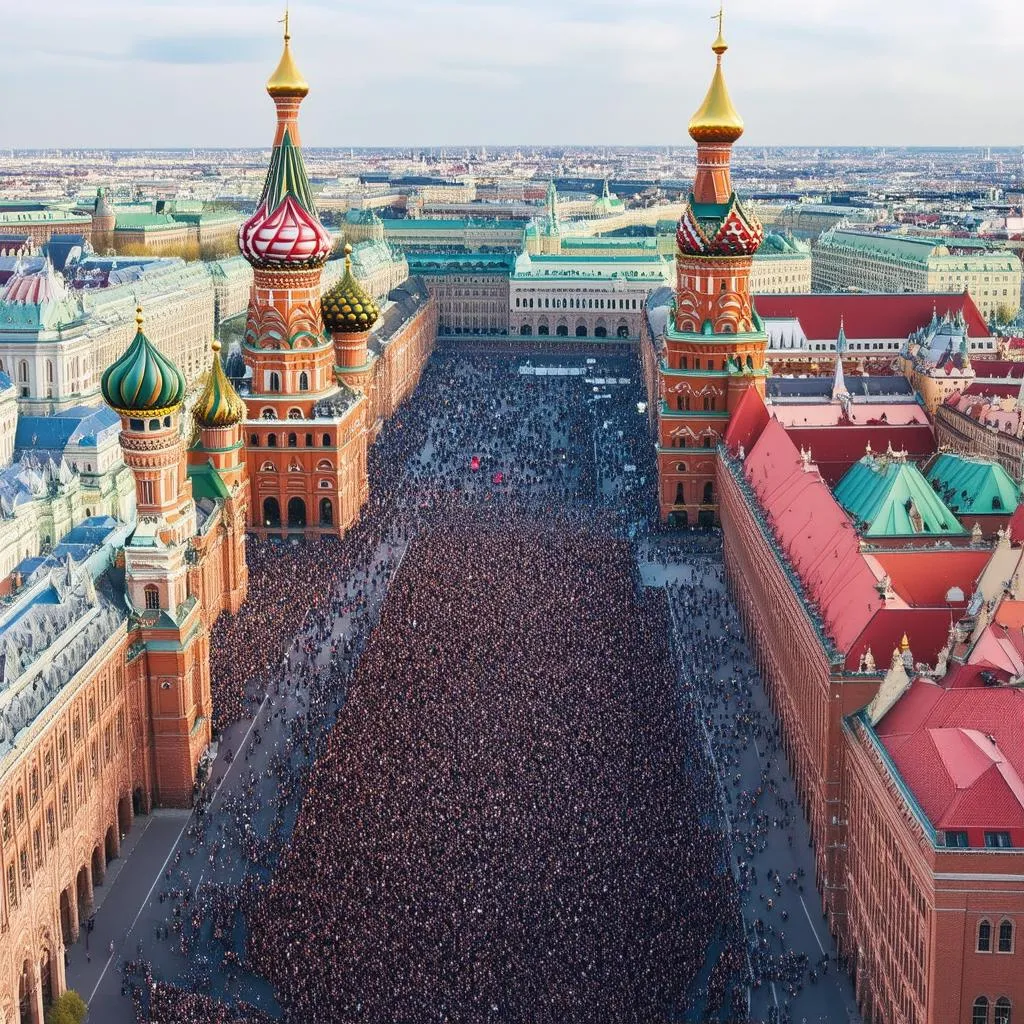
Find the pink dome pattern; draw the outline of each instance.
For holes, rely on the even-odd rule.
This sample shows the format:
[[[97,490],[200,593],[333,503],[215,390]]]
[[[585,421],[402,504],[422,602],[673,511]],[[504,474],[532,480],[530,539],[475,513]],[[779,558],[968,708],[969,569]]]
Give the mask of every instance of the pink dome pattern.
[[[48,263],[43,269],[34,273],[17,272],[9,281],[2,295],[3,301],[12,304],[40,306],[67,298],[67,291],[62,280],[53,269],[52,265]]]
[[[277,266],[317,266],[325,263],[333,248],[333,239],[314,214],[310,214],[291,194],[286,194],[281,202],[271,211],[264,202],[242,226],[239,233],[239,247],[246,259],[255,266],[270,268]]]
[[[764,238],[764,227],[756,216],[746,211],[734,194],[728,206],[721,212],[717,209],[707,210],[708,216],[697,216],[692,197],[679,221],[677,233],[677,245],[682,255],[703,256],[752,256],[757,252]]]

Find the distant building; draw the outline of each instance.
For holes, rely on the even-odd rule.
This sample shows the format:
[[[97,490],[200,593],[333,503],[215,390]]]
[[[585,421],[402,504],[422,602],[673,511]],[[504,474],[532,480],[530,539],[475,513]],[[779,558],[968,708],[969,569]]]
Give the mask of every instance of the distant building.
[[[992,321],[998,315],[1012,318],[1020,308],[1022,269],[1020,257],[1005,251],[956,253],[950,248],[954,243],[890,233],[870,233],[834,229],[823,234],[813,248],[813,288],[817,291],[861,290],[871,292],[949,293],[968,290],[986,321]]]
[[[663,286],[672,273],[671,265],[660,257],[618,257],[610,258],[531,255],[523,252],[516,260],[509,287],[508,328],[512,335],[638,340],[646,301],[651,292]]]
[[[388,219],[383,221],[385,239],[408,252],[420,251],[517,252],[523,248],[526,225],[524,221],[477,218],[449,219]]]
[[[803,293],[811,291],[812,283],[812,254],[810,246],[790,235],[767,232],[761,246],[755,256],[750,283],[751,291],[756,295]]]
[[[54,207],[42,203],[27,201],[0,201],[0,235],[29,237],[36,246],[46,243],[55,235],[64,234],[91,236],[92,220],[87,214]]]
[[[444,335],[506,335],[509,330],[509,315],[510,279],[516,260],[512,254],[457,253],[453,254],[418,253],[408,256],[410,271],[424,280],[436,302],[439,332]]]

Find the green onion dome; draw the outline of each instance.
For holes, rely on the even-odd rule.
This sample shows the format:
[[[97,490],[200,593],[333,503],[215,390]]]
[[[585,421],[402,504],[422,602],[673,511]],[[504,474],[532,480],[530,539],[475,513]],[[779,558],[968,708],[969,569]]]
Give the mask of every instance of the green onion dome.
[[[354,276],[351,269],[351,245],[345,245],[345,272],[341,279],[324,295],[321,301],[322,316],[325,326],[331,333],[356,333],[369,331],[373,327],[379,316],[379,309]]]
[[[186,391],[186,382],[182,373],[173,362],[161,354],[143,332],[142,308],[136,310],[137,334],[128,349],[103,374],[101,388],[104,399],[115,411],[128,415],[159,416],[169,413],[181,405]]]
[[[242,422],[247,414],[245,405],[223,370],[220,358],[221,343],[215,340],[212,345],[214,355],[212,368],[207,376],[205,385],[196,402],[193,412],[193,417],[200,428],[215,429],[233,426]]]

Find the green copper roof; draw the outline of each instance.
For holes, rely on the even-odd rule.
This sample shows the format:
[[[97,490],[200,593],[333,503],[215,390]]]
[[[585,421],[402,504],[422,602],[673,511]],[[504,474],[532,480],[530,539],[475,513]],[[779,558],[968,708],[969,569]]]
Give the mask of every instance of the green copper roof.
[[[117,212],[115,225],[116,229],[124,230],[151,229],[165,229],[176,228],[181,225],[168,214],[146,213]]]
[[[941,454],[927,471],[927,478],[949,508],[961,515],[976,514],[980,515],[1010,513],[1016,510],[1021,498],[1021,491],[1003,467],[996,463],[950,454]]]
[[[275,211],[289,193],[308,213],[316,217],[317,212],[301,152],[293,143],[289,130],[285,128],[281,144],[274,148],[261,201],[269,211]]]
[[[854,520],[860,533],[867,537],[892,537],[931,534],[941,537],[962,536],[966,534],[953,513],[942,501],[917,467],[900,456],[878,456],[869,454],[852,466],[835,489],[835,498]]]
[[[209,463],[198,466],[188,465],[187,470],[187,475],[192,484],[193,499],[200,500],[207,498],[213,500],[223,500],[230,496],[230,492],[219,474]]]
[[[104,399],[115,411],[131,414],[161,414],[179,406],[185,397],[186,381],[178,367],[155,347],[142,331],[142,320],[139,316],[137,333],[131,345],[103,374],[101,388]]]

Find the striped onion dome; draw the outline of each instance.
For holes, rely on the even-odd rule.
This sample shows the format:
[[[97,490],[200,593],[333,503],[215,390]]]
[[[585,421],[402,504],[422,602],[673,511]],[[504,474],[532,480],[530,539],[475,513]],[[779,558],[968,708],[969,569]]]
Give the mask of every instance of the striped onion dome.
[[[115,411],[128,415],[160,416],[180,407],[186,392],[186,381],[178,367],[161,353],[143,332],[142,308],[136,310],[137,334],[128,349],[103,374],[101,388],[104,399]]]
[[[359,283],[352,272],[351,265],[352,246],[347,244],[345,248],[345,272],[341,279],[324,295],[321,301],[322,317],[327,330],[334,333],[355,333],[369,331],[379,318],[379,308]]]
[[[220,360],[221,343],[215,340],[212,345],[214,355],[212,367],[207,377],[205,385],[196,402],[193,412],[193,417],[200,428],[214,429],[232,426],[242,422],[246,415],[246,407],[225,373]]]

